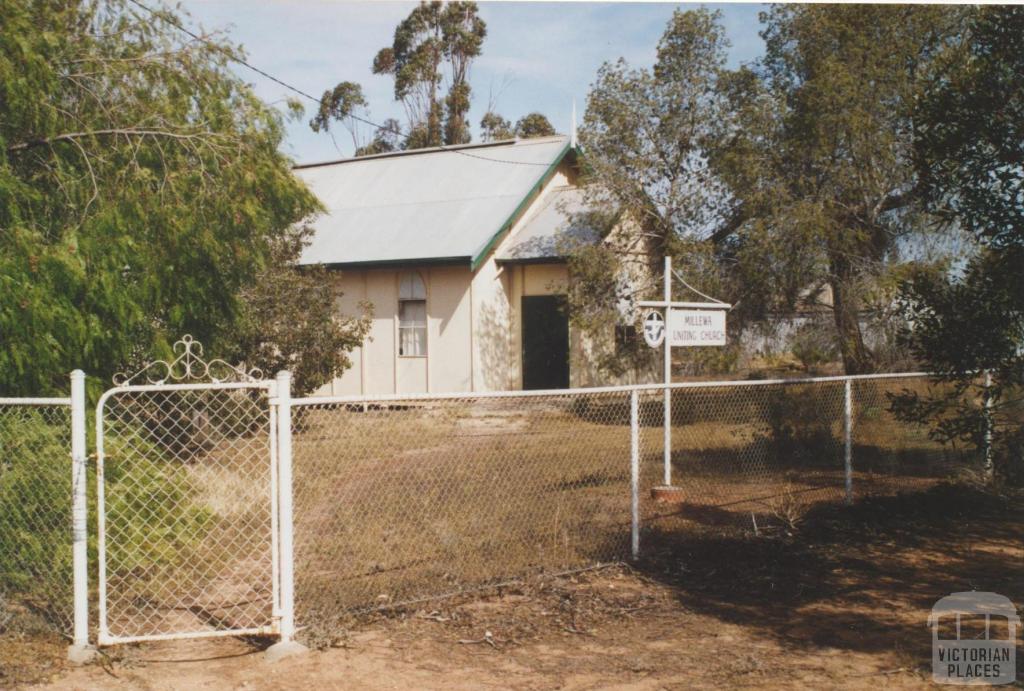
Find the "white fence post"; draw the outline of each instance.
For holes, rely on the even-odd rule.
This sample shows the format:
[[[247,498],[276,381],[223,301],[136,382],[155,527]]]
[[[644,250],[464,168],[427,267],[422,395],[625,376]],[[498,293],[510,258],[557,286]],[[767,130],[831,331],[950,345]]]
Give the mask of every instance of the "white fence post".
[[[80,663],[88,662],[95,655],[95,649],[88,644],[88,547],[86,417],[85,376],[83,370],[74,370],[70,375],[71,409],[72,539],[73,583],[73,640],[68,652],[69,660]]]
[[[280,577],[279,573],[280,563],[279,544],[280,532],[278,516],[279,507],[278,498],[278,482],[279,474],[278,470],[277,413],[277,406],[271,403],[269,410],[270,479],[269,496],[271,512],[271,570],[272,592],[272,616],[276,624],[280,622],[281,612],[280,587]],[[277,396],[277,386],[276,381],[271,381],[268,388],[268,398],[274,400]]]
[[[290,389],[291,374],[285,370],[276,375],[277,410],[278,522],[280,533],[278,540],[278,552],[280,563],[278,567],[280,606],[280,641],[266,650],[267,660],[274,661],[298,653],[306,651],[305,647],[295,641],[294,593],[293,508],[291,393]]]
[[[844,421],[845,443],[844,455],[845,477],[845,501],[848,506],[853,503],[853,479],[852,456],[852,431],[853,427],[852,406],[852,383],[850,379],[846,379],[844,389]]]
[[[669,488],[672,484],[672,431],[671,426],[672,412],[671,391],[670,386],[672,379],[672,365],[671,348],[669,334],[666,333],[663,345],[664,371],[663,416],[664,420],[663,439],[664,485]],[[666,256],[664,263],[664,300],[667,305],[672,299],[671,281],[672,267],[671,257]],[[665,328],[668,329],[670,307],[665,306]]]
[[[630,394],[631,463],[631,550],[632,560],[639,559],[640,517],[639,506],[639,421],[638,392],[634,389]]]

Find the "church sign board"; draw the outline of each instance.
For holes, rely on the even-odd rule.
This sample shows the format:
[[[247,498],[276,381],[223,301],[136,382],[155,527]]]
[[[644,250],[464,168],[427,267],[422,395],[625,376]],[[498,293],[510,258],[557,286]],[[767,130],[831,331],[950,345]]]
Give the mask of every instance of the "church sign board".
[[[668,318],[668,342],[671,347],[706,346],[726,346],[726,311],[722,309],[683,309],[673,308],[667,310]]]

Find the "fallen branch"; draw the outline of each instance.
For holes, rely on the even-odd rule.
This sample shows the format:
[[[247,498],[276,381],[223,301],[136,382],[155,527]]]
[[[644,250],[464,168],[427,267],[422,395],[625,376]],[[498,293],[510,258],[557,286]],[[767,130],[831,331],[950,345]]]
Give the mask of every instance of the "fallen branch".
[[[498,646],[492,636],[491,631],[485,631],[483,638],[477,639],[462,639],[458,640],[458,644],[471,645],[485,643],[489,645],[493,648],[498,649]]]

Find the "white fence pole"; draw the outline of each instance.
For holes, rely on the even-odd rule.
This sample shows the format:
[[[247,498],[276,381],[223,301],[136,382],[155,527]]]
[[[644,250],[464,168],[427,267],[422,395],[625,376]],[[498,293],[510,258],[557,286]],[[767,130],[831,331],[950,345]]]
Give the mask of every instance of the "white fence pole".
[[[845,501],[848,506],[853,503],[853,479],[852,456],[852,431],[853,427],[852,406],[852,383],[850,379],[846,379],[844,389],[844,421],[845,443],[844,455],[845,477]]]
[[[671,392],[670,385],[672,381],[672,374],[671,370],[672,364],[670,338],[667,332],[663,343],[664,355],[664,381],[665,385],[663,406],[664,428],[663,432],[664,436],[664,486],[672,486],[672,471],[671,462],[672,454],[671,403]],[[672,299],[671,283],[672,269],[672,257],[666,256],[664,260],[664,301],[668,304]],[[670,307],[665,307],[665,328],[668,329]]]
[[[639,505],[639,418],[638,393],[635,389],[630,395],[631,447],[631,553],[633,560],[639,559],[640,518]]]
[[[86,419],[85,375],[82,370],[74,370],[70,375],[71,403],[72,545],[73,577],[73,640],[67,656],[73,662],[87,662],[95,653],[88,640],[88,545]]]
[[[280,533],[278,515],[279,508],[278,497],[278,478],[277,407],[271,403],[269,407],[270,480],[269,495],[271,511],[271,570],[272,592],[272,616],[275,622],[279,624],[281,615],[280,584],[279,570],[280,566],[279,543]],[[269,383],[268,394],[269,399],[275,399],[277,395],[276,381]]]
[[[280,533],[278,540],[278,552],[280,563],[278,568],[280,607],[280,642],[267,649],[267,660],[274,661],[307,649],[293,640],[295,635],[294,594],[293,508],[291,392],[290,393],[291,373],[284,371],[276,375],[277,408],[278,522]]]

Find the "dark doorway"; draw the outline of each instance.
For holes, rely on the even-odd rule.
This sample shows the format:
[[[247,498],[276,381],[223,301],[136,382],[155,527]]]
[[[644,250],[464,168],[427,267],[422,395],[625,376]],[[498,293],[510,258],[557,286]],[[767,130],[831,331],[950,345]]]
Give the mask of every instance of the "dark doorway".
[[[564,296],[523,296],[522,301],[523,388],[529,390],[569,388],[569,345],[568,322]]]

